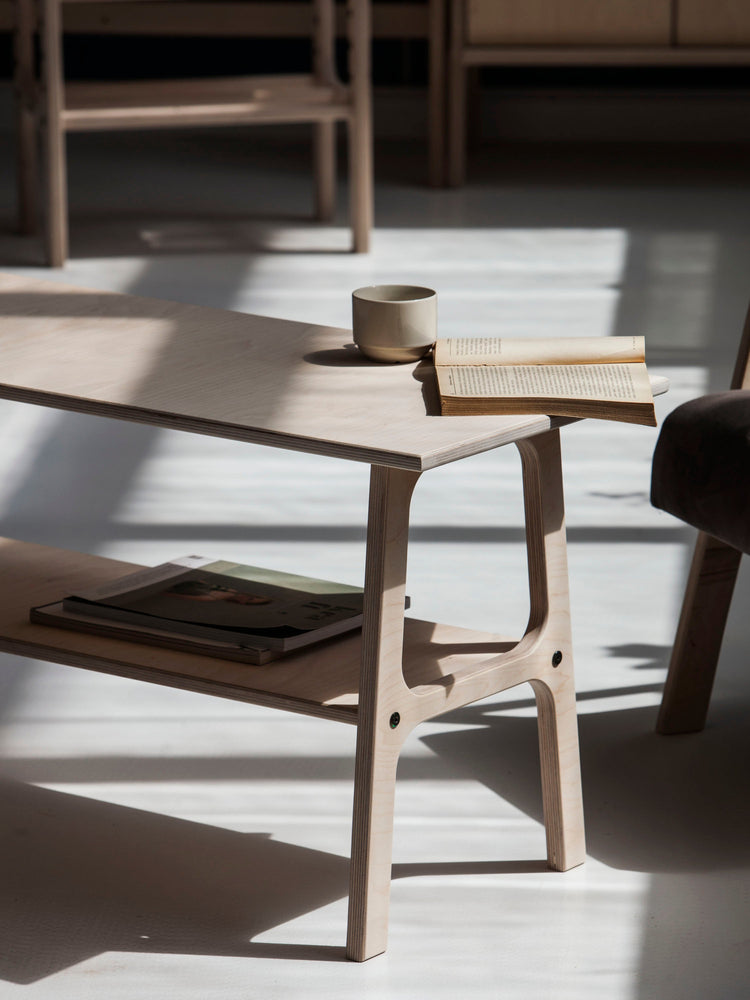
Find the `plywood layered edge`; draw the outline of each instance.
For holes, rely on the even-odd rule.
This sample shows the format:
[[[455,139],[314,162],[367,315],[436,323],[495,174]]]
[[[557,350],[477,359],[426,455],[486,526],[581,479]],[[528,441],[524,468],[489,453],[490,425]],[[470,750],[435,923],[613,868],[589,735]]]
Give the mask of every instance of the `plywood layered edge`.
[[[145,682],[153,683],[195,693],[207,694],[231,700],[352,724],[357,724],[357,707],[327,705],[288,696],[284,696],[219,680],[215,677],[205,678],[154,667],[142,667],[126,660],[113,657],[83,654],[54,642],[50,644],[16,641],[0,635],[0,651],[10,654]],[[109,645],[119,645],[123,653],[128,653],[135,644],[106,640]],[[70,645],[71,632],[49,628],[51,634],[65,633],[65,642]],[[231,661],[215,661],[227,664]],[[198,657],[207,660],[212,658]]]
[[[513,428],[479,435],[459,445],[447,446],[423,455],[412,453],[351,446],[342,443],[219,422],[208,423],[203,419],[148,409],[135,409],[125,406],[11,386],[0,383],[0,398],[72,412],[76,412],[237,441],[405,470],[422,472],[542,433],[576,421],[572,418],[537,416],[528,417],[525,429],[514,424]],[[656,376],[651,379],[654,396],[666,392],[669,384],[668,379]]]
[[[143,408],[135,409],[127,406],[0,384],[0,398],[67,411],[81,413],[226,439],[383,466],[414,471],[424,471],[516,441],[521,438],[538,434],[564,421],[544,416],[528,417],[528,427],[520,428],[516,425],[511,429],[480,436],[460,445],[444,447],[426,455],[349,445],[330,441],[216,421],[208,423],[205,419]]]
[[[133,564],[9,539],[0,539],[0,650],[7,653],[239,701],[354,724],[358,722],[358,695],[361,649],[360,631],[312,646],[267,665],[255,666],[223,659],[31,623],[28,616],[30,607],[57,601],[81,586],[94,586],[137,569]],[[456,677],[512,649],[515,643],[494,635],[407,618],[404,647],[404,674],[408,684],[421,695],[450,689]]]

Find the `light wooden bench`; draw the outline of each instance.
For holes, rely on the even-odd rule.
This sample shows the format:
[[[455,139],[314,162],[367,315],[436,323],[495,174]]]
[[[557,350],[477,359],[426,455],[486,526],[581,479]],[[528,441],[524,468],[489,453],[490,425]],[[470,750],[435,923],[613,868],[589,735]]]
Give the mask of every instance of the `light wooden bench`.
[[[373,212],[373,183],[370,72],[370,0],[346,0],[346,33],[349,43],[349,83],[343,84],[335,68],[336,0],[311,0],[310,28],[314,53],[313,73],[162,81],[66,82],[61,51],[64,32],[63,8],[90,0],[85,0],[26,0],[15,0],[15,85],[18,101],[18,176],[21,231],[29,233],[37,228],[37,137],[41,129],[44,149],[42,176],[45,210],[46,254],[50,266],[62,266],[68,255],[68,225],[65,138],[68,132],[283,122],[314,123],[315,214],[321,221],[332,219],[335,208],[335,123],[341,121],[347,124],[349,142],[350,217],[353,251],[368,251]],[[152,32],[165,4],[128,0],[130,21],[137,22],[140,9]],[[217,24],[228,30],[232,14],[218,5]],[[33,52],[37,33],[42,47],[39,68]],[[121,0],[108,0],[116,7]]]

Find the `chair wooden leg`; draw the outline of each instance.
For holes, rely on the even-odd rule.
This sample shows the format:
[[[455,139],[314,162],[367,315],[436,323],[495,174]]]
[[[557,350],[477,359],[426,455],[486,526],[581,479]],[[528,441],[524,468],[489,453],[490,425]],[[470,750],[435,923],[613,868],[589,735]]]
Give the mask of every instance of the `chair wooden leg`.
[[[669,670],[657,723],[657,731],[665,735],[700,731],[705,724],[724,631],[741,558],[740,551],[700,531],[697,540],[670,662]]]
[[[23,234],[33,234],[37,227],[37,182],[38,178],[37,147],[37,121],[35,107],[34,31],[34,13],[32,0],[16,0],[15,7],[14,60],[14,75],[16,106],[17,172],[18,206],[18,229]]]
[[[42,71],[44,110],[46,221],[47,255],[49,266],[59,267],[64,264],[68,254],[67,209],[67,190],[65,148],[65,136],[61,118],[63,103],[62,36],[60,0],[43,0],[41,7]]]
[[[385,951],[390,891],[395,782],[398,757],[409,724],[393,714],[407,691],[402,670],[409,504],[419,473],[373,466],[371,474],[363,628],[353,812],[347,957],[361,962]]]

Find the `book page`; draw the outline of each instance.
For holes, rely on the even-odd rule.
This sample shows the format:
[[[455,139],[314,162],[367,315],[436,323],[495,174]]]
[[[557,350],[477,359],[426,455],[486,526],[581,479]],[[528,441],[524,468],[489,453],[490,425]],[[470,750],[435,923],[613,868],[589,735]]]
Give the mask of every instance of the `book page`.
[[[446,367],[438,372],[441,395],[468,398],[499,398],[520,399],[529,397],[555,400],[568,399],[588,399],[617,402],[650,402],[652,398],[650,381],[644,364],[631,364],[520,365],[516,366],[464,365]]]
[[[492,337],[448,338],[436,341],[434,357],[435,365],[509,365],[634,363],[645,361],[645,342],[642,336],[630,337],[596,337],[515,339]]]

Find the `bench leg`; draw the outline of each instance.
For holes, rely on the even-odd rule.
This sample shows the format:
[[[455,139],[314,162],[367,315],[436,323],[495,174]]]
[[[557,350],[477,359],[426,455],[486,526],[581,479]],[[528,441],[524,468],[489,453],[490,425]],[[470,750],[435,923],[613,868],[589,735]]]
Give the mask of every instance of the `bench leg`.
[[[467,128],[466,124],[467,82],[467,73],[463,61],[463,0],[451,0],[448,64],[448,78],[447,89],[448,93],[447,124],[447,186],[459,186],[464,183],[465,175]]]
[[[350,82],[352,107],[348,123],[350,203],[353,252],[364,253],[369,251],[374,210],[373,203],[373,163],[371,111],[371,60],[370,56],[371,36],[370,7],[369,0],[347,0]]]
[[[428,124],[428,172],[429,182],[432,187],[441,187],[446,185],[446,166],[445,162],[446,136],[446,96],[447,38],[446,21],[447,17],[446,0],[428,0],[429,36]]]
[[[332,121],[318,121],[314,126],[315,215],[319,221],[332,221],[335,210],[335,174],[336,123]],[[313,48],[314,73],[317,81],[322,84],[330,83],[336,78],[334,49],[336,32],[334,0],[315,0],[314,9]]]
[[[34,29],[34,12],[32,0],[16,0],[15,7],[14,58],[14,73],[16,113],[18,216],[18,227],[21,234],[29,235],[35,232],[37,227],[37,120],[35,104]]]
[[[318,221],[325,222],[332,222],[335,212],[336,160],[335,146],[336,142],[336,122],[319,122],[314,125],[315,191],[315,215]]]
[[[701,731],[705,724],[724,631],[741,558],[739,551],[701,531],[697,539],[658,719],[657,731],[666,735]]]
[[[46,220],[47,259],[49,266],[60,267],[64,264],[68,254],[66,161],[65,156],[65,135],[61,116],[63,104],[62,31],[60,0],[42,0],[41,9],[42,68],[44,113]]]

